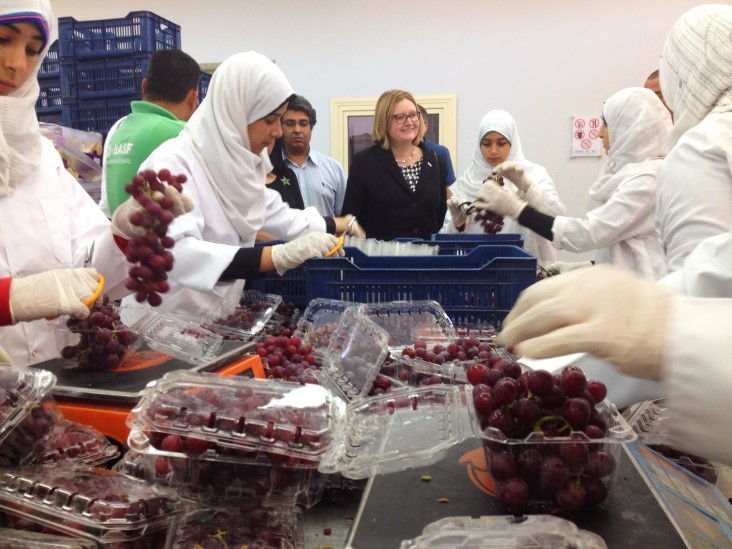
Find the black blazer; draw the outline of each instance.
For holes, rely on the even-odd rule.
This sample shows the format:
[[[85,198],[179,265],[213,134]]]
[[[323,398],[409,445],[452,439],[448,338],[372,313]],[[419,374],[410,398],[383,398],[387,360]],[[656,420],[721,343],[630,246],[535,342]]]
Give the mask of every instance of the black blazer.
[[[422,168],[416,190],[412,192],[391,151],[385,150],[378,144],[356,154],[351,163],[342,211],[342,215],[354,214],[370,239],[391,240],[397,237],[428,238],[442,227],[446,211],[447,190],[446,171],[442,160],[421,142],[419,146],[423,154]]]

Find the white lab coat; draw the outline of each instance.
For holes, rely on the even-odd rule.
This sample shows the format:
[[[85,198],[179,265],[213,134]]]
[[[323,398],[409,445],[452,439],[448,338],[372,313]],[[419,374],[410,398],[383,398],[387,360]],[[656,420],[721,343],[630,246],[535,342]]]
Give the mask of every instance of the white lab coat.
[[[170,290],[163,297],[163,303],[157,310],[193,314],[197,314],[209,307],[231,287],[231,283],[220,283],[218,279],[231,262],[239,247],[250,247],[254,245],[257,230],[264,230],[283,240],[291,240],[312,231],[326,231],[325,221],[315,208],[300,210],[292,209],[283,202],[279,193],[266,189],[262,180],[261,191],[264,196],[266,213],[261,227],[254,227],[246,239],[238,233],[226,215],[202,167],[191,152],[189,143],[179,136],[166,142],[156,149],[141,166],[140,170],[151,169],[157,171],[166,168],[176,175],[185,174],[187,181],[183,186],[184,193],[191,198],[194,208],[191,212],[176,218],[169,227],[168,234],[177,241],[172,251],[175,257],[174,269],[169,273]]]
[[[669,420],[666,424],[671,438],[668,443],[675,448],[703,456],[712,460],[732,465],[732,424],[729,417],[729,401],[732,390],[732,369],[729,364],[729,358],[732,354],[732,339],[729,332],[730,319],[732,319],[732,299],[719,299],[676,297],[673,302],[667,330],[666,353],[662,374],[667,391]],[[727,255],[727,265],[732,261],[732,255]]]
[[[665,265],[658,242],[658,236],[654,226],[655,220],[656,178],[653,166],[657,166],[661,160],[646,160],[643,165],[647,169],[629,177],[621,182],[606,202],[588,211],[583,218],[557,216],[553,224],[554,244],[557,248],[579,253],[597,249],[596,264],[607,263],[630,269],[648,278],[656,279],[665,274]]]
[[[668,271],[673,272],[681,268],[688,255],[703,241],[710,237],[728,232],[732,226],[732,112],[710,114],[696,126],[685,133],[669,153],[659,169],[657,184],[657,220],[659,233]]]
[[[0,276],[20,277],[57,268],[83,267],[89,246],[94,242],[94,252],[91,265],[105,277],[105,292],[116,298],[121,296],[128,266],[124,256],[114,242],[107,219],[94,201],[64,167],[60,157],[49,140],[42,139],[40,165],[20,182],[11,193],[0,198]],[[25,366],[58,357],[60,349],[71,342],[72,335],[60,328],[68,317],[62,317],[52,322],[43,319],[0,328],[0,346],[4,347],[16,365]]]

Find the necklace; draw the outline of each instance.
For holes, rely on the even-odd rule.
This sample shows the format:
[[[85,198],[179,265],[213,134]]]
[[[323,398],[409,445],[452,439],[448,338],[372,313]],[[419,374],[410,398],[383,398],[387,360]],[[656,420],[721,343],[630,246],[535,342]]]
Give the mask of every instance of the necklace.
[[[401,164],[405,164],[406,163],[413,158],[416,152],[416,148],[413,144],[413,148],[411,153],[407,159],[403,160],[396,159],[396,156],[395,159],[396,161]]]

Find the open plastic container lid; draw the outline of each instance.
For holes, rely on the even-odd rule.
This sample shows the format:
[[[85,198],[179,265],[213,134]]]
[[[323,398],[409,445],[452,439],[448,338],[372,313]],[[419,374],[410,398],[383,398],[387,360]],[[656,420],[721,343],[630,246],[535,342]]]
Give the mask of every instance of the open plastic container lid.
[[[0,528],[0,534],[1,546],[5,549],[97,549],[98,545],[94,541],[90,540],[77,539],[61,536],[4,528]]]
[[[564,549],[570,547],[577,549],[607,549],[604,539],[593,533],[578,529],[575,524],[565,519],[549,515],[508,516],[454,517],[447,517],[428,524],[417,538],[403,541],[398,549]]]
[[[273,456],[285,456],[293,467],[299,459],[315,467],[330,443],[333,420],[342,415],[345,408],[344,403],[320,385],[256,379],[179,370],[165,374],[161,379],[149,383],[139,402],[128,415],[127,425],[132,431],[128,443],[133,450],[144,451],[133,436],[137,430],[159,450],[163,438],[168,435],[178,435],[182,440],[184,453],[212,457],[218,454],[242,453],[251,459],[260,458],[266,462]],[[193,440],[197,442],[196,450],[191,449],[187,443]]]
[[[0,510],[11,517],[26,517],[34,522],[75,537],[90,538],[100,543],[125,542],[170,529],[173,519],[182,514],[185,509],[183,502],[172,491],[164,491],[153,487],[144,482],[109,470],[74,464],[55,464],[4,470],[0,475]]]
[[[241,284],[236,283],[220,300],[203,313],[202,318],[204,327],[213,332],[226,336],[248,337],[261,331],[282,302],[282,296],[274,294],[267,294],[254,290],[241,290]]]
[[[215,333],[190,320],[170,314],[162,314],[150,309],[130,327],[143,337],[148,346],[153,349],[173,356],[185,362],[195,365],[213,360],[221,351],[223,343],[223,336]]]
[[[337,326],[331,334],[328,346],[323,353],[323,366],[315,373],[321,384],[346,401],[362,398],[368,395],[379,372],[382,364],[388,353],[388,333],[373,322],[365,313],[362,307],[357,305],[345,309]]]
[[[482,429],[473,405],[472,386],[436,384],[418,387],[400,387],[387,394],[369,397],[353,401],[347,406],[345,416],[336,423],[330,447],[321,460],[319,470],[324,473],[340,473],[345,477],[355,479],[429,465],[439,461],[449,448],[471,436],[507,445],[556,444],[581,441],[598,444],[629,442],[638,438],[614,405],[606,400],[596,405],[597,411],[607,420],[608,432],[605,438],[589,439],[585,434],[573,431],[567,436],[545,437],[541,432],[533,432],[525,438],[509,438],[493,427]]]
[[[376,324],[385,330],[389,335],[388,345],[391,350],[398,350],[419,340],[430,342],[449,342],[458,336],[456,330],[444,309],[435,300],[395,301],[380,303],[358,304],[353,302],[322,298],[316,298],[311,301],[298,322],[297,333],[315,349],[328,344],[329,336],[340,320],[340,316],[348,307],[360,306],[366,315]]]
[[[23,368],[7,365],[0,365],[0,444],[15,427],[21,422],[32,407],[45,395],[52,389],[56,382],[56,377],[49,371],[31,368]]]

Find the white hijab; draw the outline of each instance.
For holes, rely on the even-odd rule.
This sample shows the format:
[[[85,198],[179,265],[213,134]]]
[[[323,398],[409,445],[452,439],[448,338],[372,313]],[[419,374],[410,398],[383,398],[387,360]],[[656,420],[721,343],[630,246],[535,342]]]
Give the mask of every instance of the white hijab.
[[[472,163],[466,171],[451,188],[460,201],[471,201],[477,198],[484,180],[493,174],[493,169],[483,156],[480,145],[486,134],[493,131],[497,132],[503,136],[510,142],[511,146],[507,161],[513,161],[521,164],[524,168],[526,175],[536,182],[550,177],[544,168],[527,160],[524,155],[516,123],[511,114],[503,110],[492,110],[485,114],[481,120],[477,143],[474,151]],[[505,185],[514,192],[517,190],[512,183],[504,180]]]
[[[711,112],[728,112],[732,110],[732,6],[716,4],[698,6],[686,12],[675,24],[666,41],[660,63],[660,84],[664,98],[674,114],[674,126],[671,139],[672,147],[684,133],[696,125]]]
[[[35,110],[35,106],[40,90],[37,79],[38,70],[52,42],[56,40],[56,26],[49,0],[3,0],[0,4],[0,17],[16,14],[39,14],[46,23],[48,38],[42,52],[38,57],[37,64],[27,81],[10,95],[0,97],[0,197],[7,195],[27,176],[39,166],[41,159],[42,139]]]
[[[189,144],[196,159],[202,167],[226,215],[243,239],[247,239],[262,226],[265,214],[265,175],[272,169],[266,149],[257,155],[251,152],[248,134],[248,125],[272,113],[293,94],[293,90],[284,74],[270,59],[256,52],[245,52],[230,57],[217,68],[210,83],[207,95],[180,134]]]
[[[619,91],[606,100],[603,109],[603,116],[607,124],[610,146],[607,160],[604,165],[599,178],[589,189],[590,201],[588,209],[592,209],[606,202],[621,182],[634,175],[646,172],[656,174],[660,160],[667,154],[672,124],[670,114],[652,90],[633,86]]]

